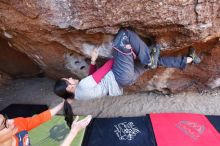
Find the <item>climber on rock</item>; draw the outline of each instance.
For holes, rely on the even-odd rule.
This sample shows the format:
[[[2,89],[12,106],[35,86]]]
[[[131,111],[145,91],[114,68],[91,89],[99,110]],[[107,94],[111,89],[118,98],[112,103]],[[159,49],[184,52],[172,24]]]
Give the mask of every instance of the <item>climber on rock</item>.
[[[135,83],[139,76],[149,69],[154,69],[158,66],[162,66],[170,68],[174,68],[183,69],[187,66],[185,65],[192,62],[196,64],[201,62],[200,58],[195,54],[195,49],[190,49],[188,56],[184,57],[164,57],[160,56],[160,46],[156,45],[150,49],[140,38],[135,32],[125,28],[120,29],[113,41],[113,58],[108,61],[100,68],[96,71],[96,60],[98,57],[98,50],[95,48],[91,54],[91,62],[90,66],[89,75],[80,81],[76,79],[70,78],[63,78],[57,81],[54,87],[54,91],[58,96],[63,97],[69,97],[73,98],[77,100],[87,100],[96,98],[100,98],[106,96],[117,96],[123,94],[123,87],[130,86]],[[139,63],[136,63],[135,59],[139,59]]]

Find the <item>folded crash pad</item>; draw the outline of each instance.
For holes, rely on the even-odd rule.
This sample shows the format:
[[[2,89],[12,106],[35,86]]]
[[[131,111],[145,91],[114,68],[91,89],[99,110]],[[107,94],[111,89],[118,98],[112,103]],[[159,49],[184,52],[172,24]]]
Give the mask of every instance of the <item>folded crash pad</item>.
[[[220,116],[212,115],[208,115],[206,116],[210,122],[220,134]]]
[[[31,130],[29,133],[31,144],[33,146],[59,146],[62,142],[69,132],[69,129],[66,124],[63,116],[54,116],[51,120],[43,124],[36,128]],[[85,130],[83,130],[79,132],[73,141],[71,145],[72,146],[81,146]],[[82,118],[81,116],[80,119]]]
[[[220,138],[218,129],[220,125],[220,116],[206,116],[198,114],[174,113],[166,113],[162,114],[152,114],[140,117],[129,117],[121,118],[123,117],[115,118],[94,118],[88,127],[87,127],[82,146],[146,146],[220,146]]]
[[[165,114],[150,114],[150,119],[151,119],[157,143],[158,146],[220,146],[220,135],[213,125],[211,123],[206,116],[198,114],[173,113],[167,113]]]
[[[156,146],[155,139],[152,130],[151,122],[150,121],[149,116],[143,116],[141,117],[133,117],[105,118],[94,118],[88,127],[86,131],[86,134],[84,138],[82,146]]]
[[[1,114],[8,115],[6,116],[10,119],[18,117],[30,117],[36,114],[38,114],[42,112],[47,110],[48,108],[48,106],[46,105],[29,104],[11,104],[0,112]]]

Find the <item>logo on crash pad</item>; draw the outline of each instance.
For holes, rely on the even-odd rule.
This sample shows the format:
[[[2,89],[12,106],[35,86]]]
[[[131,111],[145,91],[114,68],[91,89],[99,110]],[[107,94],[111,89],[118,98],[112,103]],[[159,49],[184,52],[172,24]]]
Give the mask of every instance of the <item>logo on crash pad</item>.
[[[115,129],[114,131],[119,139],[120,140],[129,140],[129,141],[133,140],[138,133],[141,133],[139,129],[135,126],[133,122],[124,122],[120,123],[116,125],[114,125]]]
[[[205,130],[205,126],[203,125],[201,125],[195,122],[187,121],[179,121],[176,126],[178,126],[176,127],[185,133],[185,134],[189,136],[193,139],[196,140],[201,137],[201,136],[204,132]]]
[[[64,139],[69,132],[68,128],[66,128],[65,124],[58,124],[60,125],[56,125],[51,128],[49,132],[50,132],[50,136],[49,137],[57,141],[59,141],[64,140]]]

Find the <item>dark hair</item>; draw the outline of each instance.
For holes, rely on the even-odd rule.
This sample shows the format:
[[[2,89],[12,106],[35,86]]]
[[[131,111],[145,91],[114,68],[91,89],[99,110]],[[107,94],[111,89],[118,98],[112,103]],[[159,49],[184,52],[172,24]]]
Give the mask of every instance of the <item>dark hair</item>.
[[[67,102],[67,99],[72,99],[74,98],[74,94],[72,93],[67,92],[66,89],[68,85],[68,84],[65,80],[61,79],[60,79],[56,81],[54,88],[54,93],[60,97],[64,99],[65,99],[64,104],[64,112],[65,120],[69,128],[71,128],[72,123],[75,115],[74,114],[72,110],[72,109],[71,105]]]

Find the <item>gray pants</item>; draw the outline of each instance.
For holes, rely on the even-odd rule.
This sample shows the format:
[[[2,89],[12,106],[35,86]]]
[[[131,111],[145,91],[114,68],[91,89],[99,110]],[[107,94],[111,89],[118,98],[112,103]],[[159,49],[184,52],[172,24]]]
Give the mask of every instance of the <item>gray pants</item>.
[[[136,33],[130,30],[125,29],[121,29],[116,36],[113,42],[113,47],[117,48],[118,50],[113,49],[115,50],[113,51],[114,63],[112,69],[112,71],[118,84],[122,87],[129,86],[135,83],[135,82],[139,76],[143,74],[146,70],[144,66],[150,63],[150,55],[148,46],[144,43]],[[175,68],[184,69],[186,65],[186,57],[160,57],[158,61],[158,65],[167,67],[171,67]],[[134,61],[134,57],[131,53],[130,55],[131,50],[126,48],[125,47],[126,44],[130,44],[132,46],[133,50],[137,56],[137,57],[140,61],[139,63],[135,63]]]

